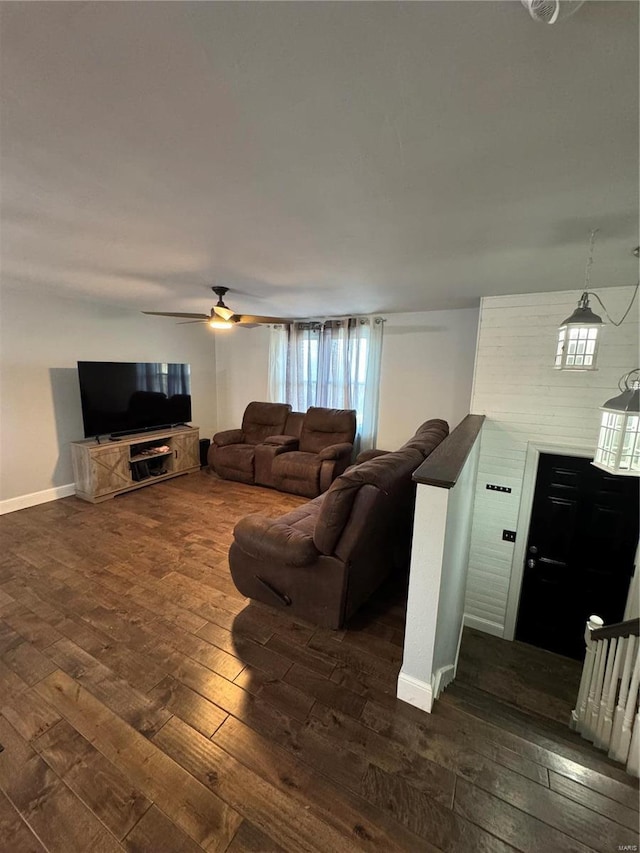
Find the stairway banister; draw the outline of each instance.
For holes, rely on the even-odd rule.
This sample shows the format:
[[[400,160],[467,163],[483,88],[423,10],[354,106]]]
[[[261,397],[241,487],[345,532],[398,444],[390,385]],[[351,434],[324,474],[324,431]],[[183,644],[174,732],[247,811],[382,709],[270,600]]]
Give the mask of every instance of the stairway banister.
[[[633,619],[593,629],[591,629],[591,639],[594,641],[605,639],[616,638],[640,635],[640,618]]]
[[[580,734],[597,748],[608,752],[609,758],[626,765],[627,772],[637,777],[640,773],[640,715],[637,710],[640,693],[640,619],[636,618],[612,625],[603,626],[601,617],[592,614],[586,623],[585,636],[586,651],[578,697],[569,722],[570,728]]]

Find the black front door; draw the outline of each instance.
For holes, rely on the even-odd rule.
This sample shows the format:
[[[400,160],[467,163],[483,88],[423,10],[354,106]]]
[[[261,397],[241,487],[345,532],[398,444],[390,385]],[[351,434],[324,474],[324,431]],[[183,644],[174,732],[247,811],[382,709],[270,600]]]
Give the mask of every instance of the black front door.
[[[638,539],[639,513],[639,482],[636,478],[610,475],[596,468],[586,458],[544,454],[540,454],[516,630],[516,639],[580,660],[584,654],[584,625],[590,614],[600,615],[606,624],[622,621]]]

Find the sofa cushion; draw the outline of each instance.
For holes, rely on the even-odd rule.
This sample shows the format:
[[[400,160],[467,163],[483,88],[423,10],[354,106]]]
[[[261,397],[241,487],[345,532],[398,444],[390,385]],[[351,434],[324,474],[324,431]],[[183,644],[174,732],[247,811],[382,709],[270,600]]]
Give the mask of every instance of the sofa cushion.
[[[305,453],[298,451],[282,452],[272,460],[271,469],[272,484],[277,488],[291,493],[313,498],[319,494],[320,471],[323,463],[316,454]]]
[[[275,458],[273,464],[278,476],[291,480],[317,480],[318,472],[322,462],[316,454],[297,451],[289,451],[281,454]]]
[[[233,469],[244,472],[253,473],[255,448],[253,445],[241,444],[232,444],[225,446],[216,448],[216,464],[221,467],[227,469]]]
[[[351,468],[334,481],[324,497],[314,533],[314,542],[318,550],[324,554],[332,554],[350,516],[351,510],[358,491],[364,484],[370,484],[385,492],[391,490],[398,479],[403,477],[410,478],[413,471],[417,469],[423,460],[422,454],[415,447],[379,456]]]
[[[361,486],[360,482],[354,480],[349,472],[337,478],[325,494],[321,509],[316,524],[313,536],[314,544],[320,553],[328,555],[332,553],[351,511],[357,492]]]
[[[243,417],[242,428],[245,442],[253,445],[261,443],[267,436],[284,434],[287,417],[292,407],[288,404],[260,402],[255,401],[248,404]]]
[[[279,519],[274,519],[254,514],[241,519],[234,528],[234,539],[246,554],[256,559],[272,560],[294,566],[304,566],[316,561],[318,554],[311,536]]]
[[[439,419],[431,419],[420,426],[412,438],[405,443],[400,450],[412,448],[420,451],[425,459],[430,453],[449,433],[449,427],[446,421]]]
[[[306,534],[311,538],[313,538],[318,516],[322,505],[323,495],[298,507],[285,515],[280,517],[280,520],[302,533]]]
[[[353,443],[356,429],[356,414],[354,410],[344,410],[319,407],[310,407],[305,416],[300,435],[300,451],[317,454],[327,446],[342,443]]]
[[[386,494],[390,494],[403,483],[410,483],[413,473],[421,464],[423,460],[422,452],[414,448],[407,448],[376,457],[354,468],[352,473],[353,477],[363,484],[369,484],[375,486]]]

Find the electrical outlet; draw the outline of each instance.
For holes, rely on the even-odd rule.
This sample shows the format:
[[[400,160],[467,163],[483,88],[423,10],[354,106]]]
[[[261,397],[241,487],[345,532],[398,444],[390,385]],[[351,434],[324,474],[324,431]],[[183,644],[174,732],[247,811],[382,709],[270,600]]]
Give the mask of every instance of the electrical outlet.
[[[507,530],[503,530],[502,535],[502,541],[515,542],[516,540],[516,531]]]

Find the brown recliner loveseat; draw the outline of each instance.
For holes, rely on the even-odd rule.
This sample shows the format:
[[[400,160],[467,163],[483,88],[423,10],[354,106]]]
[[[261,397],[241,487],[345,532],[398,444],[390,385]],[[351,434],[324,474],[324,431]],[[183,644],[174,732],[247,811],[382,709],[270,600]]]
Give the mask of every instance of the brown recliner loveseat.
[[[237,588],[245,596],[270,605],[321,626],[339,629],[390,573],[406,568],[409,562],[415,492],[412,474],[429,454],[449,433],[446,421],[435,419],[424,423],[413,437],[397,451],[378,455],[352,467],[336,479],[326,493],[277,519],[251,514],[237,523],[229,555],[231,574]]]
[[[256,447],[264,441],[267,437],[284,433],[288,415],[291,413],[291,406],[287,404],[262,402],[250,402],[246,408],[240,429],[222,431],[215,434],[208,452],[208,464],[223,478],[251,484],[255,482],[254,472]]]
[[[289,404],[253,402],[246,407],[241,430],[227,430],[215,434],[208,455],[208,463],[221,477],[246,483],[267,486],[308,497],[315,497],[327,489],[331,483],[350,463],[356,429],[356,414],[354,410],[340,410],[311,406],[306,413],[292,412]]]

